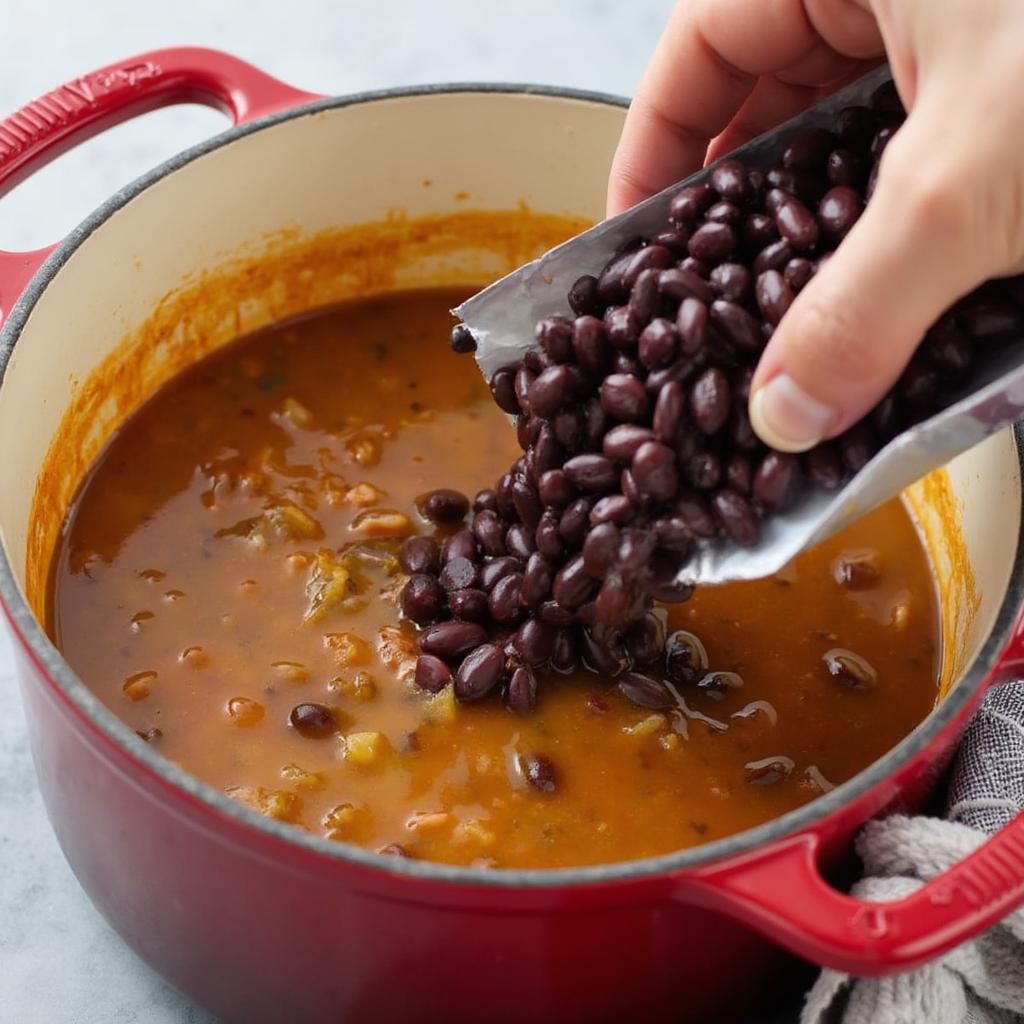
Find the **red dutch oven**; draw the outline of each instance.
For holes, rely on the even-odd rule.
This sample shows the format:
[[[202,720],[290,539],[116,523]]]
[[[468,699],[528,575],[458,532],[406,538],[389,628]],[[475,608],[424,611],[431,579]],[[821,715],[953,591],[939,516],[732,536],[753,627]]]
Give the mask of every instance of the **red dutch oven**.
[[[159,756],[95,699],[48,640],[24,594],[33,548],[32,492],[79,382],[111,362],[120,339],[188,275],[282,228],[300,233],[387,217],[399,206],[410,216],[447,213],[469,198],[479,209],[513,209],[523,200],[533,210],[595,218],[601,214],[606,169],[622,122],[623,104],[615,98],[514,86],[446,86],[327,99],[295,90],[230,56],[197,48],[153,52],[78,78],[0,122],[0,192],[8,189],[69,146],[134,114],[172,103],[198,101],[227,111],[235,127],[176,157],[110,199],[58,246],[30,253],[0,253],[0,536],[0,592],[12,632],[40,788],[60,844],[84,889],[129,945],[172,984],[228,1022],[298,1022],[723,1020],[766,994],[795,956],[861,975],[886,974],[919,966],[989,926],[1024,900],[1024,815],[950,871],[896,903],[863,903],[834,887],[850,877],[852,837],[871,815],[920,807],[938,780],[983,692],[1021,665],[1021,454],[1015,432],[998,434],[942,471],[943,487],[920,485],[907,495],[928,542],[943,601],[944,699],[909,737],[858,776],[795,812],[742,834],[660,858],[598,867],[544,871],[488,871],[389,858],[315,837],[255,814]],[[95,446],[117,426],[98,417]]]

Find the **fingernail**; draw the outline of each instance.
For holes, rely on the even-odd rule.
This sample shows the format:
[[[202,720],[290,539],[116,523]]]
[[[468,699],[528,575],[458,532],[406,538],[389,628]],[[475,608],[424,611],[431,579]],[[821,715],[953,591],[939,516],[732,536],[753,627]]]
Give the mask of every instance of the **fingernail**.
[[[802,452],[814,447],[824,436],[839,414],[838,410],[810,396],[788,374],[780,374],[758,389],[753,396],[750,405],[750,417],[753,428],[763,441],[771,447],[784,452]]]

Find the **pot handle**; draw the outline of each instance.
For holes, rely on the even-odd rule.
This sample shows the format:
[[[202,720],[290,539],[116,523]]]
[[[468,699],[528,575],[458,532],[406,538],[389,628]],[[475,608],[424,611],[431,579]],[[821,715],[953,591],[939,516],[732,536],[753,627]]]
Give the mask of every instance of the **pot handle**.
[[[746,923],[799,956],[820,965],[859,976],[877,976],[909,970],[939,956],[990,927],[1024,902],[1024,811],[968,857],[906,897],[891,902],[871,902],[854,898],[834,888],[822,876],[818,867],[819,836],[801,833],[728,863],[708,866],[679,877],[678,900],[719,911]]]
[[[16,184],[76,144],[137,115],[177,103],[200,103],[226,112],[236,125],[270,113],[323,97],[296,89],[233,56],[213,49],[184,47],[154,50],[80,76],[30,102],[0,122],[0,197],[12,189]],[[55,245],[33,251],[16,253],[0,251],[0,320],[4,318],[16,299]]]

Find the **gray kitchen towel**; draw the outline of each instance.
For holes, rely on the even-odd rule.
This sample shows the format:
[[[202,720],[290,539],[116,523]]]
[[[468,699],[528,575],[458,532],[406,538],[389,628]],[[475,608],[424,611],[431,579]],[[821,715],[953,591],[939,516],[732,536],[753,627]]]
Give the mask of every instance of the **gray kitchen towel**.
[[[867,900],[894,900],[906,895],[969,854],[1024,808],[1024,680],[995,686],[989,691],[968,729],[957,758],[947,798],[946,820],[899,815],[867,824],[855,845],[864,865],[866,877],[854,886],[852,894]],[[802,1024],[1024,1024],[1024,911],[1021,907],[989,931],[918,970],[882,979],[860,979],[825,969],[808,995],[801,1019]]]

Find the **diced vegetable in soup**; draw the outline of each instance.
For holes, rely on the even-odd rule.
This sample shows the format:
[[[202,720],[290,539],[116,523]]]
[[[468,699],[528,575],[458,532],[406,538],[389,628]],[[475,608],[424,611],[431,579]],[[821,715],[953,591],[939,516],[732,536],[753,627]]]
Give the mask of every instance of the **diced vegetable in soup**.
[[[905,736],[931,710],[937,695],[937,613],[926,556],[904,506],[890,502],[769,580],[698,590],[687,603],[658,611],[670,639],[658,662],[616,682],[591,672],[514,674],[500,685],[514,694],[457,702],[444,660],[425,658],[417,672],[417,626],[403,612],[402,543],[415,534],[442,540],[459,528],[465,509],[456,496],[433,497],[454,506],[422,508],[424,494],[442,487],[471,495],[501,474],[518,453],[515,431],[494,403],[473,361],[450,351],[448,311],[464,296],[438,289],[360,300],[244,337],[178,376],[125,424],[97,463],[73,508],[51,571],[50,630],[71,664],[102,699],[155,749],[251,808],[319,835],[394,855],[493,867],[551,867],[608,862],[660,854],[734,833],[789,811],[854,775]],[[437,549],[427,539],[405,548],[406,566],[428,566]],[[500,654],[475,653],[474,679],[505,668]],[[516,715],[505,704],[537,682],[535,709]],[[426,583],[403,600],[432,601]]]

